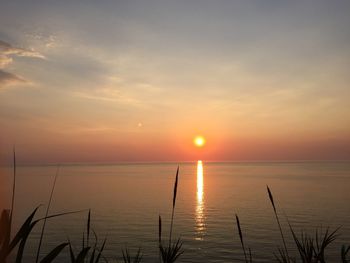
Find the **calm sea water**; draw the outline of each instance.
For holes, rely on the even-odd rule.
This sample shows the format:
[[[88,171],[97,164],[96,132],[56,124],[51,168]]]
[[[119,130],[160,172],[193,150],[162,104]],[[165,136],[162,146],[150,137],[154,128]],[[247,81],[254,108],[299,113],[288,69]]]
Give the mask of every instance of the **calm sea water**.
[[[274,195],[291,252],[296,255],[295,248],[286,223],[286,216],[299,234],[302,229],[311,233],[318,227],[334,229],[341,226],[338,239],[331,245],[327,255],[331,262],[339,262],[341,244],[350,244],[350,163],[208,163],[204,161],[201,165],[196,162],[180,164],[179,184],[175,215],[174,236],[182,239],[185,252],[178,262],[244,262],[234,217],[235,213],[239,215],[246,244],[251,249],[255,262],[272,262],[278,246],[282,244],[271,206],[266,191],[266,185],[270,186]],[[143,262],[157,262],[158,215],[162,216],[165,239],[168,234],[171,211],[173,186],[177,164],[173,163],[157,164],[80,165],[71,165],[61,166],[54,194],[50,214],[85,209],[92,209],[92,226],[101,241],[107,236],[107,243],[104,254],[107,259],[121,259],[121,248],[129,247],[131,251],[135,251],[140,247],[143,253]],[[19,167],[18,172],[15,207],[15,225],[19,225],[37,205],[43,204],[37,216],[43,216],[56,170],[55,166],[41,166],[39,167]],[[44,238],[43,253],[69,238],[78,248],[81,244],[83,232],[86,226],[87,211],[49,220]],[[8,206],[11,186],[11,169],[1,167],[1,207]],[[30,238],[26,252],[26,262],[32,262],[40,232],[39,226]],[[68,262],[68,256],[62,255],[57,262]]]

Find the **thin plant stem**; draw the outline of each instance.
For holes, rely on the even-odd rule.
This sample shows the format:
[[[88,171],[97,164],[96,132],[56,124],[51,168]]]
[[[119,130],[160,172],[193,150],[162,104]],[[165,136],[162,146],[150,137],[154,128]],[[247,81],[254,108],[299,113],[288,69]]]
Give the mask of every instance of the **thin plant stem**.
[[[36,258],[36,263],[38,263],[39,259],[39,256],[42,243],[44,232],[49,211],[53,195],[53,194],[55,187],[57,179],[59,173],[60,165],[58,165],[55,176],[53,184],[50,195],[49,202],[47,207],[43,224],[40,237],[37,253]]]
[[[9,233],[9,237],[11,237],[11,233],[12,223],[14,207],[15,198],[16,180],[16,158],[15,145],[13,148],[13,181],[12,198],[11,205],[10,222]]]
[[[162,220],[160,215],[159,214],[158,227],[158,231],[159,229],[158,234],[159,250],[159,262],[163,261],[160,259],[162,259],[161,255],[162,237]]]
[[[280,232],[282,239],[287,258],[287,261],[290,262],[290,260],[287,247],[286,245],[284,236],[279,219],[276,209],[274,201],[273,196],[268,186],[267,185],[267,189],[269,197],[269,198],[273,207],[274,212],[276,220],[277,221]]]

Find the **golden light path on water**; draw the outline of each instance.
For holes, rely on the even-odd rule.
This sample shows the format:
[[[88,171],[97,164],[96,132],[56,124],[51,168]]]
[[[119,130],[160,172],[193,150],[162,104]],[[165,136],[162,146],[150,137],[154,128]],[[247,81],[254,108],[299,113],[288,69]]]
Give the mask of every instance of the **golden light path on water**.
[[[205,232],[205,225],[204,204],[204,190],[203,169],[203,162],[200,160],[198,160],[197,165],[197,193],[196,214],[196,240],[203,240],[203,236]]]

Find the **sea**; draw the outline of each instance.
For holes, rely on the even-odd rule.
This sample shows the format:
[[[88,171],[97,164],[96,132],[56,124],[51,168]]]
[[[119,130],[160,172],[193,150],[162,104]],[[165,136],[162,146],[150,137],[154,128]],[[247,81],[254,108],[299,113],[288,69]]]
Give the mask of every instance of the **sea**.
[[[53,189],[49,215],[64,213],[68,214],[50,218],[46,223],[40,257],[41,259],[56,246],[69,240],[76,254],[81,248],[83,243],[87,244],[87,224],[89,210],[91,214],[90,224],[89,245],[93,246],[96,241],[99,248],[106,238],[103,259],[109,262],[122,262],[122,250],[127,249],[132,256],[140,249],[142,256],[142,262],[159,262],[159,215],[162,222],[162,241],[165,247],[169,241],[175,178],[179,166],[176,202],[174,211],[172,241],[181,240],[183,253],[176,262],[245,262],[236,222],[236,214],[239,219],[246,251],[251,251],[253,262],[274,262],[279,249],[284,247],[272,205],[267,192],[267,185],[271,190],[290,257],[299,258],[290,227],[299,239],[303,233],[314,237],[317,230],[319,238],[323,234],[337,230],[335,239],[326,250],[326,259],[330,262],[340,262],[341,249],[342,245],[350,245],[350,162],[208,162],[203,160],[181,163],[152,163],[80,164],[37,166],[18,166],[16,172],[16,180],[13,219],[13,234],[17,230],[33,210],[39,206],[35,219],[43,218]],[[0,172],[0,208],[10,208],[13,185],[13,167],[1,167]],[[26,245],[23,262],[35,262],[42,225],[41,220],[33,230]],[[68,247],[62,251],[55,262],[70,262]]]

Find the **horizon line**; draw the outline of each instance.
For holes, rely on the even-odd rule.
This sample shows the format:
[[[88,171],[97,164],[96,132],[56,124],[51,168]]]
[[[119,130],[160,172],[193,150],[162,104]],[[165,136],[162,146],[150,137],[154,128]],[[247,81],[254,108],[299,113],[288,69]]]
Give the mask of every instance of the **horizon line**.
[[[186,160],[178,161],[124,161],[102,162],[75,162],[41,163],[21,163],[23,164],[17,163],[16,166],[19,167],[24,167],[47,166],[58,166],[56,165],[65,166],[88,166],[93,165],[98,166],[98,165],[102,166],[115,165],[141,165],[146,164],[144,165],[159,164],[185,164],[196,163],[200,160],[206,163],[218,163],[216,164],[223,163],[262,163],[350,163],[350,160],[319,159],[319,160],[308,159],[292,160],[209,160],[197,159],[199,160],[194,160],[184,161]],[[6,164],[0,163],[0,167],[12,167],[14,164]]]

